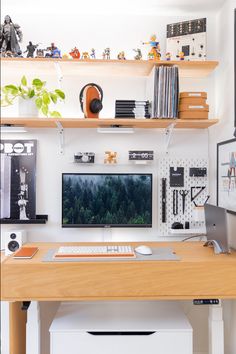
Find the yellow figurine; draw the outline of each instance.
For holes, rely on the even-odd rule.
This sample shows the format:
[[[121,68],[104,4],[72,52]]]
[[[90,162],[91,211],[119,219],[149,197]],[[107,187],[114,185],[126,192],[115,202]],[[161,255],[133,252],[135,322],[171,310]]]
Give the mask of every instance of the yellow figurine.
[[[90,59],[89,53],[87,52],[82,52],[82,59]]]
[[[151,50],[149,51],[148,56],[149,60],[160,60],[161,55],[160,50],[160,46],[159,42],[156,41],[156,35],[152,35],[149,42],[143,42],[143,44],[149,44],[151,46]]]
[[[126,60],[126,59],[124,51],[122,51],[118,53],[117,58],[119,60]]]
[[[180,51],[178,54],[178,56],[180,60],[184,60],[184,58],[185,56],[183,51]]]

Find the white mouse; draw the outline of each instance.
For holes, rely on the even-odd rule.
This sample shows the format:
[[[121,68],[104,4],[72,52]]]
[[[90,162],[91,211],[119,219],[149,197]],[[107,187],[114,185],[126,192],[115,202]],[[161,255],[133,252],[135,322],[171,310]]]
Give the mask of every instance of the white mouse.
[[[135,248],[135,252],[136,252],[142,255],[152,255],[152,251],[151,248],[145,245],[140,245],[142,246],[139,246]]]

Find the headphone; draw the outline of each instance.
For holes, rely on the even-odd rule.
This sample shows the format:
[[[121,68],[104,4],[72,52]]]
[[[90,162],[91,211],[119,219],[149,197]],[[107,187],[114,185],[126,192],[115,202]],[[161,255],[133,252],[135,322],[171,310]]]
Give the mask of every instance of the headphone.
[[[89,86],[96,87],[100,95],[100,99],[96,98],[93,99],[90,103],[90,111],[95,114],[100,112],[101,111],[103,107],[102,103],[103,97],[103,92],[102,88],[98,85],[94,83],[91,83],[87,84],[81,89],[79,99],[80,99],[80,103],[82,112],[84,111],[83,108],[83,95],[85,88],[87,88]]]

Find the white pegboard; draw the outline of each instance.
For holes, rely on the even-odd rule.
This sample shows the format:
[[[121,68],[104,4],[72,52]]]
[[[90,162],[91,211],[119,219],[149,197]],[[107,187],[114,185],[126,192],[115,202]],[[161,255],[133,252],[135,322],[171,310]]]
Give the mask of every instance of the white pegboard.
[[[193,214],[194,204],[191,200],[191,187],[199,187],[206,186],[206,187],[195,200],[197,205],[203,205],[207,198],[209,194],[208,177],[208,160],[205,158],[196,158],[192,159],[178,158],[164,158],[159,160],[158,166],[159,172],[159,194],[159,218],[158,216],[159,224],[159,229],[160,235],[167,236],[169,233],[171,226],[174,222],[180,222],[184,224],[187,220],[190,224],[190,228],[194,228],[198,229],[204,227],[204,222],[197,222],[193,220]],[[175,168],[180,167],[184,167],[184,187],[170,187],[170,166]],[[187,190],[189,191],[186,197],[185,202],[185,212],[183,215],[182,208],[182,198],[180,194],[178,196],[178,215],[173,215],[173,189],[179,190]],[[162,223],[162,178],[166,178],[166,223]],[[192,167],[207,168],[207,177],[189,177],[189,168]]]

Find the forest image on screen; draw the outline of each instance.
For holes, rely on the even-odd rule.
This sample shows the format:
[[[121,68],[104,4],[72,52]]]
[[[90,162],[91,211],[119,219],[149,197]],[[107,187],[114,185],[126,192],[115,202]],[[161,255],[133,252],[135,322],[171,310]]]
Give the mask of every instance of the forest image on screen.
[[[80,175],[82,174],[63,174],[62,207],[62,222],[63,226],[102,226],[107,225],[122,226],[151,226],[152,222],[152,176],[149,174],[145,175],[131,174],[122,175],[102,174],[98,175],[94,174]]]

